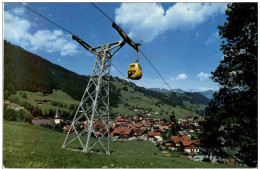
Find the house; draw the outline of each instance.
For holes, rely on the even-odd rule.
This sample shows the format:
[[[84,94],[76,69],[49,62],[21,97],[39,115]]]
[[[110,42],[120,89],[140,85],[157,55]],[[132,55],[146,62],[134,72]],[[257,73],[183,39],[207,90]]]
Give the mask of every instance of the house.
[[[159,132],[159,125],[153,125],[152,131],[153,130],[155,132]]]
[[[118,127],[114,129],[113,134],[115,136],[119,136],[121,138],[128,138],[132,136],[133,134],[133,130],[131,129],[120,127]]]
[[[185,131],[178,131],[177,135],[182,137],[183,136],[187,136],[188,135],[187,131],[183,130]]]
[[[69,125],[67,125],[63,127],[63,132],[68,133],[70,129],[71,126]],[[73,133],[74,132],[74,128],[72,126],[70,133]]]
[[[189,125],[188,124],[187,129],[190,131],[188,132],[193,132],[197,129],[198,125],[199,124],[195,123],[193,125],[193,123]]]
[[[161,133],[159,132],[148,132],[148,140],[153,141],[155,136],[161,136]]]
[[[174,150],[175,150],[174,144],[175,145],[173,140],[171,139],[165,139],[164,141],[163,139],[163,143],[164,145],[169,147],[169,149]]]
[[[163,133],[167,131],[166,130],[162,128],[161,129],[160,127],[159,132]]]
[[[183,148],[184,148],[184,152],[189,153],[198,153],[199,151],[198,147],[194,144],[196,144],[196,141],[194,140],[190,140],[189,137],[185,136],[181,136],[183,137],[179,137],[180,142],[181,141],[180,143]]]
[[[137,128],[140,128],[144,125],[141,123],[136,123],[134,126]]]
[[[105,133],[107,129],[105,123],[104,125],[103,121],[99,120],[100,121],[95,122],[93,126],[94,130],[100,132],[101,133]]]
[[[158,129],[162,129],[167,130],[170,128],[166,125],[162,125],[158,127],[160,128]]]
[[[181,137],[177,136],[172,136],[171,138],[173,141],[175,147],[180,147],[181,139]]]
[[[154,136],[155,141],[159,142],[157,143],[162,143],[163,142],[163,138],[160,136]]]
[[[194,144],[196,143],[192,143],[188,146],[185,146],[184,148],[184,152],[189,153],[198,153],[199,152],[199,148]]]

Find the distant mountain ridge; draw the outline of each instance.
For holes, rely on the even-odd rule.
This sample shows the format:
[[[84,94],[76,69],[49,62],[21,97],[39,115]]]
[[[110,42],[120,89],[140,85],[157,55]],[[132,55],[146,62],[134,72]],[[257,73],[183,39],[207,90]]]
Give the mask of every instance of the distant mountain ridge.
[[[215,91],[211,90],[207,90],[202,92],[197,92],[203,95],[209,99],[211,100],[213,97],[213,95]]]
[[[207,91],[195,92],[188,92],[190,93],[198,93],[206,97],[210,100],[213,98],[213,95],[215,91],[211,90],[205,90]],[[164,88],[150,88],[148,89],[160,92],[170,92],[172,91]],[[180,94],[184,93],[187,93],[187,91],[186,91],[182,89],[178,88],[179,89],[173,89],[173,91],[177,93],[182,93]]]
[[[151,90],[162,92],[170,92],[172,91],[164,88],[148,88]],[[173,89],[174,92],[181,93],[185,93],[186,91],[179,88],[177,89]]]

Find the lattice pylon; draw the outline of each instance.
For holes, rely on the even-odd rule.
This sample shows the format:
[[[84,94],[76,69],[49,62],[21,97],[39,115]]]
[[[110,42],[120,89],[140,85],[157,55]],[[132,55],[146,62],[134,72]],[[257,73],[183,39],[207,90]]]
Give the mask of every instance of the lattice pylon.
[[[79,105],[75,114],[68,133],[62,146],[62,148],[65,148],[73,150],[81,150],[88,153],[99,142],[106,154],[110,154],[109,131],[109,86],[110,70],[112,57],[122,46],[122,41],[109,44],[94,48],[94,49],[98,49],[96,53],[96,58],[92,74],[89,81]],[[79,140],[81,147],[79,148],[69,148],[68,146],[77,139]],[[101,139],[107,136],[107,145],[103,144]],[[87,137],[86,144],[84,144],[82,137]],[[112,53],[112,49],[116,49],[114,48],[119,47],[116,51]],[[94,136],[95,139],[91,141],[91,136]],[[73,135],[72,138],[69,139],[69,135]]]

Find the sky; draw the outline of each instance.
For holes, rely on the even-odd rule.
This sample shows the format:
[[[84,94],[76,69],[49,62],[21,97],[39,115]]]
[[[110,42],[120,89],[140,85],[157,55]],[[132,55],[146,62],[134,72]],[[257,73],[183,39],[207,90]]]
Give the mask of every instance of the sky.
[[[193,91],[216,90],[220,87],[210,79],[211,72],[215,70],[223,58],[223,54],[220,49],[221,41],[217,27],[224,24],[226,20],[225,10],[227,5],[226,3],[94,3],[101,9],[113,20],[131,37],[134,42],[143,44],[140,48],[158,70],[171,87],[175,89],[180,88],[187,91]],[[4,39],[52,62],[66,68],[79,74],[90,75],[94,64],[95,56],[76,42],[72,40],[70,34],[42,18],[18,3],[4,3],[4,19],[3,23],[4,33]],[[112,26],[112,22],[107,18],[90,3],[24,3],[28,6],[54,22],[65,28],[89,44],[93,47],[122,40],[120,36]],[[147,88],[169,88],[142,55],[140,55],[140,61],[143,71],[143,76],[141,80],[131,82]],[[122,72],[126,75],[128,66],[137,59],[137,52],[127,44],[112,57],[112,63]],[[111,75],[126,79],[115,68],[111,67]]]

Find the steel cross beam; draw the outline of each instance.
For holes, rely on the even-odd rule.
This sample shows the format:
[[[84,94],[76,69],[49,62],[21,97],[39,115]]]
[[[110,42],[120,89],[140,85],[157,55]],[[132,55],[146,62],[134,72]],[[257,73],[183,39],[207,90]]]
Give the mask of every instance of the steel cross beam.
[[[89,45],[77,37],[74,36],[73,39],[80,43],[82,46],[97,56],[94,64],[92,74],[73,119],[68,132],[64,141],[62,148],[79,151],[82,149],[82,151],[88,153],[99,142],[106,154],[110,154],[109,125],[109,88],[110,70],[112,57],[125,43],[125,41],[120,41],[107,44],[93,48]],[[68,146],[76,140],[80,142],[80,147],[69,148]],[[107,138],[107,143],[103,143],[103,138]],[[87,138],[86,139],[86,143],[85,145],[83,137]],[[94,135],[94,140],[90,138]]]

